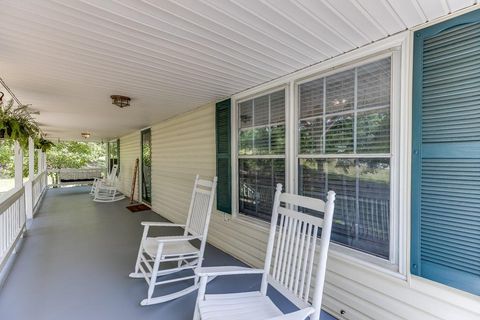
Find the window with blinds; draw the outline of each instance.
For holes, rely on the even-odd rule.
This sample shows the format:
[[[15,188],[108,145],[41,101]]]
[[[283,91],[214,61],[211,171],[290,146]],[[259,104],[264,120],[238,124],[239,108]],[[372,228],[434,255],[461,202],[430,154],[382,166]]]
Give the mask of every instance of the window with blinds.
[[[390,158],[391,64],[391,56],[323,77],[299,84],[298,89],[299,122],[298,139],[298,184],[299,194],[325,199],[327,190],[334,190],[337,194],[335,205],[335,214],[331,240],[340,244],[387,259],[390,257]]]
[[[285,183],[285,90],[278,91],[238,103],[239,125],[238,138],[239,212],[266,220],[270,219],[276,183]]]

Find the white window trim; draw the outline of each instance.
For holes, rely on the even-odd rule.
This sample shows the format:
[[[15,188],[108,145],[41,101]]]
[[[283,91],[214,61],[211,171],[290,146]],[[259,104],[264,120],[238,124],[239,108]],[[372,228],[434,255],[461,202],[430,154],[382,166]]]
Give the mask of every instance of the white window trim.
[[[286,192],[298,192],[297,178],[298,174],[296,144],[297,118],[297,92],[299,83],[311,80],[318,76],[322,77],[337,72],[343,68],[347,69],[359,64],[363,64],[371,60],[377,60],[388,52],[392,52],[392,95],[391,118],[391,190],[391,233],[393,237],[391,243],[391,256],[390,261],[340,245],[332,243],[331,254],[346,263],[366,266],[391,276],[405,280],[407,276],[407,268],[409,261],[409,234],[410,194],[410,151],[411,109],[409,100],[411,68],[410,64],[411,58],[412,34],[409,30],[398,34],[293,73],[261,85],[236,94],[232,96],[231,138],[232,171],[232,219],[237,222],[257,227],[268,232],[268,223],[257,218],[245,215],[239,212],[238,201],[238,103],[259,96],[273,92],[282,88],[286,88],[285,110],[286,114],[286,149],[285,153],[286,165],[285,184],[284,188]]]

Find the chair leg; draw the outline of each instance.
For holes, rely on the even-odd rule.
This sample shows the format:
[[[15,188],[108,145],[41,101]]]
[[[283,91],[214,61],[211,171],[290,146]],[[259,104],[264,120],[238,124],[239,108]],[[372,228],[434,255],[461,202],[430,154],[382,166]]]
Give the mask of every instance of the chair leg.
[[[205,295],[207,282],[208,282],[208,277],[201,277],[200,280],[200,285],[199,287],[197,299],[195,307],[193,320],[200,320],[199,303],[199,302],[203,300]]]
[[[137,259],[135,265],[134,272],[129,275],[130,277],[134,278],[143,277],[143,274],[138,271],[140,271],[139,269],[141,261],[141,256],[143,252],[143,246],[148,234],[149,229],[149,225],[145,225],[138,252]]]
[[[157,252],[152,270],[152,274],[151,274],[149,286],[148,290],[147,301],[148,301],[152,298],[154,290],[156,285],[157,279],[157,274],[159,269],[161,257],[163,249],[164,244],[160,243],[158,247]]]

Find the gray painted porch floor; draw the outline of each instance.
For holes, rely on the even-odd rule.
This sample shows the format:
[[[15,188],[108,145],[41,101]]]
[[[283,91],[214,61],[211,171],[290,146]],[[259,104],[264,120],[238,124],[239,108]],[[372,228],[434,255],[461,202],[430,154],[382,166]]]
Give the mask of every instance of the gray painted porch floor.
[[[142,231],[141,221],[164,221],[162,217],[150,211],[131,213],[126,208],[127,200],[108,204],[94,203],[84,187],[50,189],[47,193],[30,229],[26,234],[14,261],[9,275],[0,291],[0,320],[19,320],[34,319],[39,320],[116,319],[147,319],[192,320],[196,292],[163,304],[141,307],[138,303],[146,296],[147,286],[143,279],[132,279],[127,276],[133,268]],[[258,287],[258,276],[233,276],[214,279],[208,286],[208,292],[234,292]],[[208,246],[205,256],[205,265],[242,265],[241,262],[212,246]],[[269,294],[274,302],[284,311],[294,311],[294,307],[271,288]],[[321,319],[335,319],[324,312]],[[156,293],[163,292],[157,288]],[[172,286],[169,290],[178,289]]]

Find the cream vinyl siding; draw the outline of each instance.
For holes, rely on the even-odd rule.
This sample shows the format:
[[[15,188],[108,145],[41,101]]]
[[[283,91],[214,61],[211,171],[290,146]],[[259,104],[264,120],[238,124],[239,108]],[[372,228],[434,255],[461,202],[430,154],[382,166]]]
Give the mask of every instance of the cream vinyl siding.
[[[447,319],[480,320],[480,298],[419,278],[403,280],[376,270],[373,267],[347,260],[331,249],[329,258],[324,299],[324,308],[340,319],[398,319],[419,320]],[[152,131],[152,200],[153,210],[169,220],[178,223],[185,222],[195,174],[210,178],[215,174],[215,141],[214,102],[153,126]],[[265,252],[268,232],[268,223],[239,217],[232,220],[232,216],[215,211],[210,226],[208,240],[213,245],[254,267],[262,267]],[[121,149],[122,176],[125,171],[123,166],[134,160],[134,156],[127,156],[140,149],[129,144],[138,140],[139,132],[122,138]],[[341,317],[340,310],[347,312]],[[130,175],[127,183],[122,185],[129,185]]]
[[[119,188],[121,192],[130,198],[131,192],[131,186],[132,182],[135,163],[135,159],[140,158],[140,132],[135,132],[120,138],[120,165],[119,184]],[[138,201],[138,177],[137,175],[135,192],[134,199]]]

